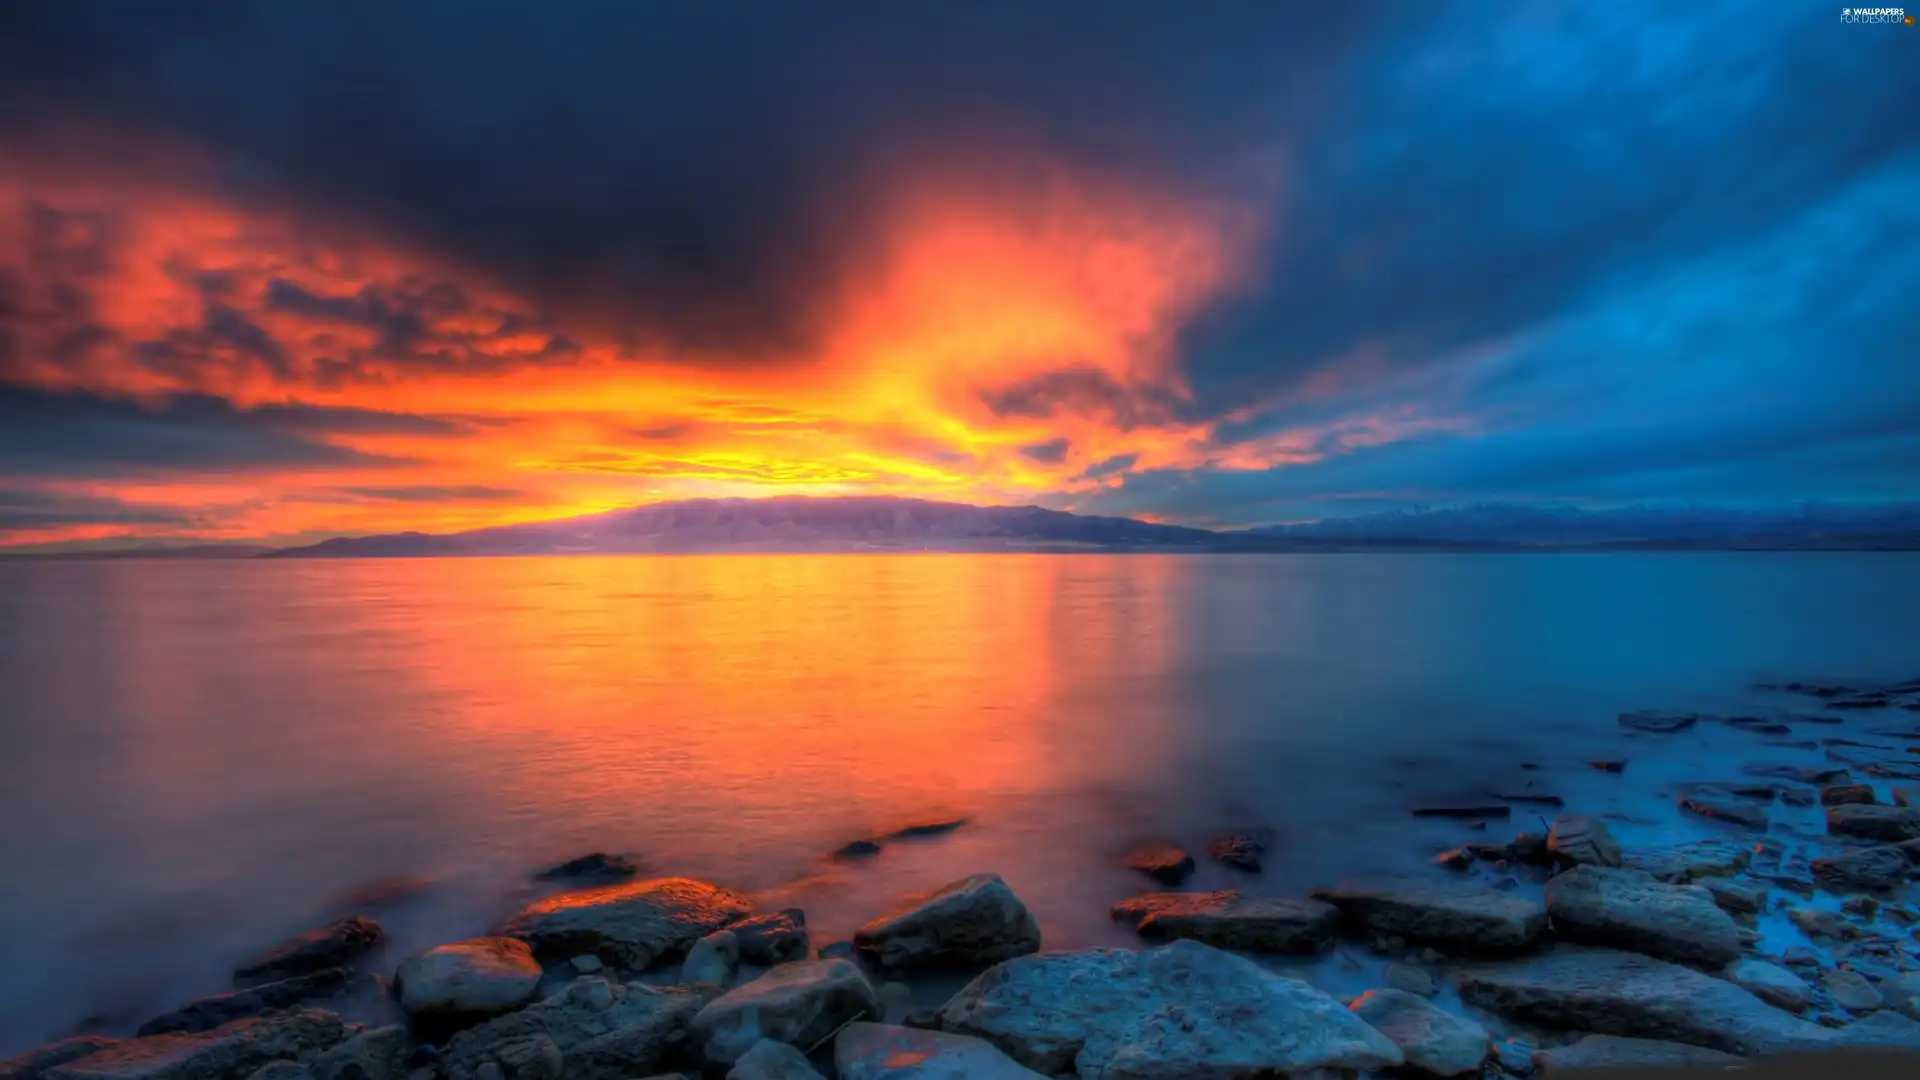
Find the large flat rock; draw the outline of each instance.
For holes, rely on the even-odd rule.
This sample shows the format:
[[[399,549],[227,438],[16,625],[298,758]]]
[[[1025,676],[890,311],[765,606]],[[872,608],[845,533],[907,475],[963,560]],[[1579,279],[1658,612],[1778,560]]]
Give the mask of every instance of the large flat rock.
[[[350,968],[385,940],[385,933],[379,923],[369,918],[356,916],[338,920],[286,940],[241,963],[234,971],[235,980],[243,982],[271,981],[310,974],[332,968]]]
[[[1920,807],[1901,807],[1860,804],[1842,804],[1826,808],[1827,829],[1831,834],[1853,836],[1890,843],[1920,838]]]
[[[1664,884],[1636,870],[1581,866],[1552,878],[1546,886],[1547,908],[1556,935],[1566,940],[1632,950],[1667,959],[1719,968],[1738,960],[1743,952],[1739,929],[1730,916],[1714,903],[1711,893],[1697,886]]]
[[[1024,1067],[989,1042],[976,1037],[856,1021],[834,1039],[834,1061],[839,1080],[1044,1080],[1042,1075]]]
[[[1745,1061],[1741,1057],[1708,1048],[1667,1041],[1606,1035],[1589,1035],[1569,1045],[1535,1051],[1531,1059],[1536,1073],[1544,1077],[1575,1069],[1626,1069],[1721,1066],[1737,1065]]]
[[[525,1058],[530,1047],[547,1048],[564,1061],[566,1080],[625,1080],[657,1071],[666,1056],[686,1045],[692,1020],[712,994],[685,987],[658,988],[640,984],[614,985],[601,978],[580,978],[558,994],[455,1035],[447,1044],[438,1065],[443,1080],[474,1080],[485,1064],[510,1065]],[[517,1070],[509,1066],[503,1070],[511,1078]]]
[[[857,965],[846,959],[826,959],[783,964],[715,999],[695,1016],[691,1029],[693,1045],[702,1058],[711,1065],[730,1066],[762,1039],[808,1048],[833,1034],[841,1025],[857,1018],[881,1019],[885,1014],[875,990]]]
[[[1403,1051],[1408,1068],[1431,1076],[1446,1077],[1479,1074],[1494,1048],[1488,1032],[1477,1022],[1435,1006],[1422,997],[1395,989],[1376,989],[1362,995],[1349,1005],[1351,1011],[1390,1039]]]
[[[77,1036],[36,1047],[0,1062],[0,1080],[40,1080],[44,1073],[53,1068],[116,1046],[121,1040],[99,1036]]]
[[[853,946],[882,967],[897,969],[973,966],[983,966],[1038,951],[1041,943],[1040,927],[1026,907],[997,874],[979,874],[957,881],[926,896],[915,899],[896,912],[869,922],[856,931]]]
[[[1738,986],[1687,967],[1635,953],[1577,946],[1561,946],[1539,956],[1471,965],[1461,971],[1458,985],[1463,1000],[1478,1007],[1541,1025],[1604,1034],[1675,1041],[1750,1057],[1769,1056],[1826,1048],[1832,1037],[1830,1030],[1792,1017]]]
[[[1317,953],[1335,938],[1340,911],[1331,905],[1314,900],[1245,897],[1233,890],[1201,893],[1168,892],[1141,894],[1114,905],[1113,918],[1132,924],[1142,936],[1151,939],[1189,939],[1218,947],[1263,953],[1306,955]]]
[[[540,955],[561,959],[593,953],[606,962],[642,971],[663,959],[679,957],[704,936],[750,914],[751,906],[746,897],[725,888],[686,878],[659,878],[562,893],[530,904],[496,928],[495,935],[523,939]]]
[[[1106,949],[1045,953],[1007,961],[978,976],[938,1013],[945,1031],[988,1039],[1026,1067],[1049,1076],[1073,1071],[1084,1080],[1247,1080],[1310,1070],[1370,1070],[1401,1065],[1405,1057],[1392,1041],[1308,984],[1276,975],[1243,958],[1196,942],[1185,940],[1148,950]]]
[[[331,968],[305,975],[296,976],[235,991],[196,999],[179,1008],[151,1019],[140,1026],[136,1033],[140,1036],[207,1031],[236,1020],[259,1015],[272,1010],[289,1008],[303,1002],[339,994],[347,985],[351,974],[345,968]]]
[[[1335,887],[1315,888],[1312,897],[1341,909],[1343,915],[1375,933],[1472,952],[1495,953],[1522,951],[1537,942],[1547,927],[1547,908],[1537,901],[1500,892],[1406,881],[1346,881]]]
[[[44,1071],[44,1080],[242,1080],[271,1061],[309,1056],[344,1042],[353,1031],[337,1014],[317,1009],[298,1009],[269,1016],[239,1020],[205,1032],[162,1034],[121,1041],[97,1052]]]

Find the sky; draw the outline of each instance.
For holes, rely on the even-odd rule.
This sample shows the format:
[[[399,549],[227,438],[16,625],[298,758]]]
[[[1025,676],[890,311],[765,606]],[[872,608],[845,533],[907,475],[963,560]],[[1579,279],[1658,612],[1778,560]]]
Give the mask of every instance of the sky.
[[[153,540],[298,542],[345,533],[460,530],[688,497],[877,494],[1013,503],[1227,528],[1461,502],[1759,504],[1920,498],[1920,29],[1844,23],[1828,5],[1527,3],[970,3],[245,0],[0,5],[0,547]]]

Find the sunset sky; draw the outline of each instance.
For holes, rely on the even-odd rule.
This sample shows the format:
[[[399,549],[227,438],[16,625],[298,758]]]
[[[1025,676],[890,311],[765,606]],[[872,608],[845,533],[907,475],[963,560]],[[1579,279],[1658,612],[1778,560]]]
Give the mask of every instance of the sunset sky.
[[[1920,30],[1842,24],[1827,5],[1691,2],[1650,18],[1639,5],[598,2],[66,2],[0,7],[0,547],[146,538],[291,542],[348,532],[449,531],[681,498],[773,494],[903,494],[1233,526],[1489,499],[1600,505],[1678,499],[1717,503],[1920,499]]]

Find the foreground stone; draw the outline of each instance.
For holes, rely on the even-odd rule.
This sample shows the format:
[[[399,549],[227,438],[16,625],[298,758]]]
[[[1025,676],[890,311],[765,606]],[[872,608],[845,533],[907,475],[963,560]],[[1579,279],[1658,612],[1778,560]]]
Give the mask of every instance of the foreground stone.
[[[1499,892],[1484,892],[1455,887],[1436,887],[1410,882],[1349,882],[1333,887],[1314,888],[1311,897],[1339,908],[1344,916],[1377,934],[1471,951],[1500,952],[1524,950],[1537,942],[1547,926],[1547,908],[1536,901]]]
[[[1351,1011],[1400,1047],[1408,1067],[1436,1076],[1449,1077],[1479,1072],[1493,1050],[1492,1041],[1484,1028],[1470,1019],[1442,1010],[1421,997],[1400,990],[1382,989],[1366,992],[1349,1006]]]
[[[1774,964],[1751,958],[1745,958],[1729,966],[1725,973],[1726,979],[1772,1005],[1791,1013],[1798,1013],[1810,1006],[1813,990],[1809,984],[1791,971]]]
[[[0,1080],[40,1080],[44,1073],[53,1068],[116,1046],[121,1040],[98,1036],[78,1036],[39,1046],[0,1062]]]
[[[1700,884],[1705,888],[1718,906],[1731,913],[1743,915],[1760,913],[1765,906],[1767,895],[1765,886],[1751,882],[1723,879],[1708,878]]]
[[[284,1059],[274,1061],[251,1074],[249,1080],[402,1080],[407,1074],[406,1064],[411,1038],[405,1026],[392,1025],[386,1027],[363,1031],[341,1043],[303,1061]]]
[[[346,987],[350,974],[345,968],[333,968],[313,973],[268,983],[237,991],[195,999],[180,1008],[147,1021],[135,1032],[139,1036],[207,1031],[236,1020],[259,1015],[270,1010],[287,1008],[312,999],[335,995]]]
[[[1583,814],[1564,814],[1557,817],[1550,828],[1546,841],[1546,852],[1560,864],[1618,867],[1622,864],[1622,849],[1604,822]]]
[[[600,977],[575,979],[563,992],[455,1035],[446,1046],[438,1066],[443,1080],[475,1080],[494,1065],[506,1080],[522,1080],[523,1074],[552,1068],[552,1077],[525,1076],[523,1080],[556,1080],[563,1063],[566,1080],[622,1080],[655,1072],[670,1053],[685,1046],[691,1021],[709,999],[709,993],[684,987],[657,988],[640,984],[613,985]]]
[[[880,1018],[884,1011],[873,987],[857,965],[845,958],[796,962],[780,966],[710,1002],[693,1019],[691,1033],[694,1046],[703,1059],[713,1065],[730,1066],[759,1040],[767,1039],[808,1048],[830,1036],[839,1026],[859,1017]]]
[[[853,946],[885,968],[902,969],[948,966],[987,965],[1040,950],[1040,928],[1025,906],[997,874],[980,874],[958,881],[912,903],[896,913],[869,922],[856,932]]]
[[[287,940],[244,962],[235,969],[234,976],[237,981],[270,981],[305,975],[332,968],[350,968],[369,952],[385,940],[385,934],[379,923],[367,918],[355,916],[336,921]]]
[[[205,1032],[157,1035],[121,1041],[99,1051],[43,1071],[44,1080],[240,1080],[274,1060],[307,1057],[343,1042],[351,1032],[343,1020],[332,1012],[315,1009],[299,1009],[265,1017],[242,1019]]]
[[[496,928],[495,935],[524,939],[539,954],[561,959],[590,953],[609,963],[643,971],[661,959],[680,956],[702,937],[750,914],[750,901],[731,890],[686,878],[660,878],[564,893],[532,903]]]
[[[841,1032],[834,1042],[834,1061],[839,1080],[1039,1080],[1041,1075],[1024,1067],[989,1042],[975,1037],[856,1021]]]
[[[1686,884],[1705,879],[1730,877],[1746,869],[1752,861],[1753,853],[1751,845],[1716,839],[1710,839],[1639,850],[1627,856],[1621,865],[1640,870],[1661,881],[1676,884]]]
[[[727,1074],[727,1080],[824,1080],[812,1066],[807,1057],[797,1049],[784,1043],[761,1039],[742,1055]]]
[[[1840,1047],[1874,1049],[1896,1049],[1920,1052],[1920,1023],[1890,1011],[1879,1011],[1834,1032],[1834,1044]]]
[[[1459,977],[1461,999],[1472,1005],[1541,1025],[1606,1034],[1676,1041],[1752,1057],[1818,1050],[1831,1043],[1831,1031],[1786,1014],[1737,986],[1686,967],[1634,953],[1566,945],[1542,956],[1468,966]]]
[[[1338,908],[1313,900],[1243,897],[1235,890],[1203,893],[1150,893],[1126,899],[1112,907],[1112,918],[1131,923],[1144,938],[1155,939],[1189,939],[1222,948],[1275,954],[1308,955],[1317,953],[1334,939],[1339,921]]]
[[[1029,1069],[1051,1076],[1073,1071],[1084,1080],[1239,1080],[1313,1070],[1371,1070],[1401,1065],[1405,1057],[1391,1041],[1328,996],[1302,982],[1274,975],[1248,960],[1196,942],[1180,941],[1148,950],[1101,949],[1045,953],[1004,962],[982,974],[947,1003],[938,1016],[945,1031],[987,1038]]]
[[[543,973],[526,941],[504,937],[485,937],[434,947],[403,962],[396,971],[394,991],[401,1008],[413,1022],[429,1024],[460,1024],[484,1020],[521,1008],[533,1000]]]
[[[1166,885],[1179,885],[1195,872],[1196,864],[1191,854],[1173,845],[1165,843],[1149,843],[1135,849],[1124,858],[1126,866]]]
[[[1920,838],[1920,807],[1899,807],[1862,804],[1843,804],[1827,808],[1826,814],[1828,830],[1831,834],[1854,836],[1886,842],[1895,842]]]
[[[725,986],[733,980],[739,966],[741,952],[737,936],[727,929],[703,937],[690,948],[682,967],[682,982],[689,985],[703,983]]]
[[[753,917],[731,925],[729,929],[734,935],[740,950],[740,957],[747,962],[763,966],[772,966],[808,957],[811,948],[809,935],[805,928],[805,914],[797,908],[781,912]]]
[[[1898,847],[1888,845],[1843,852],[1832,856],[1814,858],[1809,866],[1814,879],[1834,891],[1862,890],[1871,891],[1888,891],[1899,887],[1912,873],[1913,865],[1904,851]]]
[[[1535,1072],[1542,1076],[1551,1076],[1562,1070],[1581,1069],[1624,1069],[1739,1065],[1744,1061],[1742,1057],[1702,1047],[1667,1041],[1606,1035],[1590,1035],[1570,1045],[1535,1051],[1531,1058]]]
[[[1633,950],[1657,957],[1718,968],[1738,960],[1743,951],[1738,927],[1706,890],[1695,886],[1663,884],[1635,870],[1579,867],[1550,879],[1546,887],[1547,909],[1557,935],[1569,941]]]

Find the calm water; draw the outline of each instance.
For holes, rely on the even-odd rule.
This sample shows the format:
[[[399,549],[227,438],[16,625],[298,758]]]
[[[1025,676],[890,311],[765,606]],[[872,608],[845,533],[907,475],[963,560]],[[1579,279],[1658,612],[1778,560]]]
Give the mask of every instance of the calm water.
[[[1281,850],[1258,887],[1294,891],[1322,878],[1419,861],[1456,826],[1409,823],[1410,804],[1537,781],[1620,806],[1578,762],[1621,749],[1613,715],[1623,708],[1745,705],[1758,677],[1886,679],[1920,677],[1920,558],[1896,554],[1532,556],[903,556],[584,558],[453,561],[0,563],[0,1054],[70,1031],[86,1017],[112,1031],[197,994],[218,991],[239,955],[357,905],[342,894],[394,875],[427,880],[426,891],[375,910],[396,936],[393,954],[479,931],[525,896],[528,870],[585,850],[636,850],[653,870],[702,876],[807,907],[818,944],[837,938],[899,896],[978,870],[999,870],[1036,911],[1053,945],[1115,940],[1104,908],[1138,885],[1112,861],[1131,841],[1158,834],[1197,844],[1218,827],[1275,827]],[[821,854],[848,840],[922,817],[969,814],[970,826],[937,842],[897,845],[869,864],[836,867]],[[1225,884],[1228,871],[1207,867],[1195,884]]]

